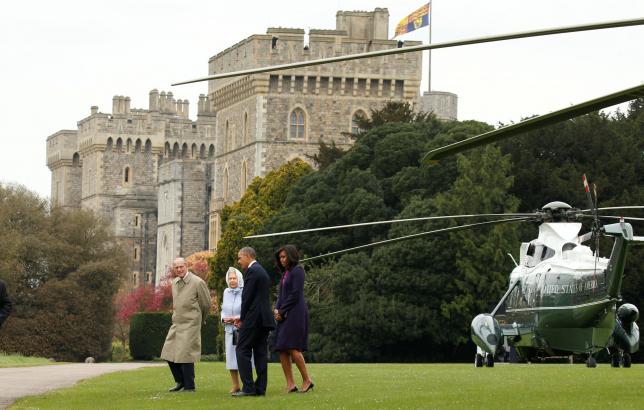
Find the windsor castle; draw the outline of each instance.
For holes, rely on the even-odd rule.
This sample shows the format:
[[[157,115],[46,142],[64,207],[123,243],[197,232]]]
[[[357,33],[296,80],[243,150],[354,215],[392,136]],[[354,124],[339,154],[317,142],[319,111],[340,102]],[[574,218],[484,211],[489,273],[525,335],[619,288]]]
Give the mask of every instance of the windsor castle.
[[[131,284],[158,283],[175,257],[216,248],[220,233],[220,212],[224,206],[240,199],[252,179],[265,174],[296,157],[311,163],[309,156],[317,153],[320,140],[346,149],[352,144],[346,133],[356,132],[356,117],[369,115],[370,110],[381,108],[388,101],[407,101],[422,111],[433,111],[439,118],[456,119],[456,95],[444,92],[420,93],[421,71],[421,53],[401,54],[208,81],[208,94],[199,96],[196,121],[189,119],[189,100],[176,99],[172,92],[150,90],[148,109],[132,108],[130,97],[114,96],[111,113],[102,113],[93,105],[88,116],[78,121],[76,130],[60,130],[47,138],[47,164],[51,171],[51,201],[54,206],[90,209],[106,219],[117,238],[130,255]],[[389,15],[387,9],[377,8],[373,12],[353,11],[336,13],[336,30],[309,29],[307,42],[304,29],[269,28],[265,34],[253,35],[208,59],[209,74],[420,44],[411,40],[404,43],[388,39]]]

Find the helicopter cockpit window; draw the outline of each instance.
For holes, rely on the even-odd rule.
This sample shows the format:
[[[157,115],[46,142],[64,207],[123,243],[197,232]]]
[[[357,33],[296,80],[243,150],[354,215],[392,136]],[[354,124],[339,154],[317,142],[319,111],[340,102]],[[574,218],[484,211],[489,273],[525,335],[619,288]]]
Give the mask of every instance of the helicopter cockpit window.
[[[569,242],[567,243],[565,243],[562,247],[562,252],[573,250],[577,245],[577,244]]]
[[[526,267],[534,267],[542,261],[551,258],[555,255],[555,250],[545,245],[537,243],[530,243],[527,250],[526,255],[527,255],[526,262]]]

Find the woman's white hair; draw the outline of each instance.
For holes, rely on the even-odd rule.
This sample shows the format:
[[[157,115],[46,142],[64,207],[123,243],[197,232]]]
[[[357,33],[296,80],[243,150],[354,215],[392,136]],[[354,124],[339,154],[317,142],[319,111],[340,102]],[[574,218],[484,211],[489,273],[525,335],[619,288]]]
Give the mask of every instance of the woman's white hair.
[[[227,286],[230,287],[229,282],[229,276],[231,272],[235,274],[237,278],[238,282],[237,288],[243,288],[244,284],[244,281],[242,273],[237,269],[233,267],[229,267],[227,272],[226,273],[225,278]]]

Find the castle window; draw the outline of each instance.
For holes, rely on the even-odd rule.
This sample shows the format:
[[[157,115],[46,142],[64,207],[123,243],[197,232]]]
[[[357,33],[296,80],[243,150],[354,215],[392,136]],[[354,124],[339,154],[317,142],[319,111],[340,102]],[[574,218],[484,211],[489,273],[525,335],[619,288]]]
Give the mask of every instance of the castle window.
[[[132,273],[132,280],[134,285],[137,285],[139,281],[139,272],[135,271],[133,272]]]
[[[231,150],[231,146],[232,146],[231,142],[231,138],[230,131],[229,121],[226,121],[225,128],[225,152],[227,152]]]
[[[243,161],[242,165],[241,174],[241,189],[242,195],[246,190],[248,186],[248,171],[247,162]]]
[[[182,145],[181,156],[183,158],[187,158],[188,156],[188,147],[187,143],[185,143]]]
[[[123,179],[125,184],[129,184],[131,181],[130,169],[129,167],[125,167],[124,172],[124,179]]]
[[[229,181],[229,176],[227,167],[224,171],[223,179],[222,184],[222,188],[223,200],[225,203],[228,199],[228,197],[229,191],[228,193]]]
[[[107,141],[106,147],[106,151],[108,151],[108,152],[112,150],[113,142],[112,138],[110,136]]]
[[[78,152],[73,154],[72,165],[75,166],[79,166],[80,164],[80,160]]]
[[[360,96],[364,96],[365,94],[366,86],[366,82],[367,80],[363,78],[359,79],[358,78],[357,87],[357,95]]]
[[[120,138],[118,138],[116,144],[116,151],[118,152],[122,152],[122,145],[123,147],[122,139]]]
[[[151,272],[146,272],[146,283],[151,283],[152,277],[152,276]]]
[[[304,111],[300,108],[295,108],[290,115],[290,135],[289,135],[291,139],[303,139],[305,136],[305,115]]]
[[[137,139],[135,145],[135,152],[139,153],[141,152],[142,142],[140,139]]]
[[[209,148],[209,152],[208,156],[209,158],[213,158],[215,154],[215,148],[213,144],[211,144]]]
[[[150,139],[147,139],[145,143],[145,153],[151,153],[151,143]],[[168,148],[169,150],[169,145]]]
[[[171,155],[170,145],[167,141],[165,144],[165,157],[170,157]]]
[[[359,121],[362,119],[366,119],[367,117],[364,111],[362,110],[358,110],[353,114],[351,124],[351,133],[353,134],[357,134],[362,130],[359,126]]]
[[[179,158],[180,153],[179,150],[179,144],[177,143],[175,143],[173,147],[172,156],[174,158]]]
[[[294,86],[295,92],[299,92],[299,93],[303,92],[304,81],[304,77],[302,76],[297,76],[295,77]]]
[[[134,225],[135,227],[139,227],[140,220],[139,215],[135,215],[134,221]]]
[[[129,153],[131,151],[132,147],[132,140],[129,138],[128,137],[126,144],[126,152]]]
[[[404,94],[404,80],[396,80],[395,83],[395,89],[394,94],[395,92],[395,97],[399,98],[403,98]]]
[[[269,80],[269,92],[274,93],[275,93],[278,91],[278,87],[279,77],[278,75],[270,75]]]
[[[136,261],[138,261],[140,256],[139,248],[138,247],[134,247],[133,254],[133,259]]]
[[[242,133],[243,131],[242,145],[246,145],[244,144],[248,143],[248,113],[244,113],[243,129]]]
[[[191,149],[191,157],[193,158],[197,158],[197,145],[194,143],[193,142]]]
[[[200,148],[200,151],[199,156],[201,159],[205,159],[206,154],[205,151],[206,149],[205,144],[202,144]]]
[[[391,80],[383,80],[382,85],[382,96],[385,97],[390,97],[391,95]]]

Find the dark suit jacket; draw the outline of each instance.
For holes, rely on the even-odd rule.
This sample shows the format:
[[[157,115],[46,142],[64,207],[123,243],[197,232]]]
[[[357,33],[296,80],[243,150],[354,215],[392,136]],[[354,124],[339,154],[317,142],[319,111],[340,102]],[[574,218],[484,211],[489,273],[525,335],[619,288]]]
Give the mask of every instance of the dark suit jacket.
[[[269,276],[262,266],[257,261],[250,266],[244,275],[244,287],[242,293],[241,311],[240,318],[242,324],[242,328],[267,328],[272,329],[276,326],[271,309],[269,295],[271,286],[271,282]]]
[[[7,294],[5,281],[0,280],[0,327],[7,318],[12,310],[12,304]]]

